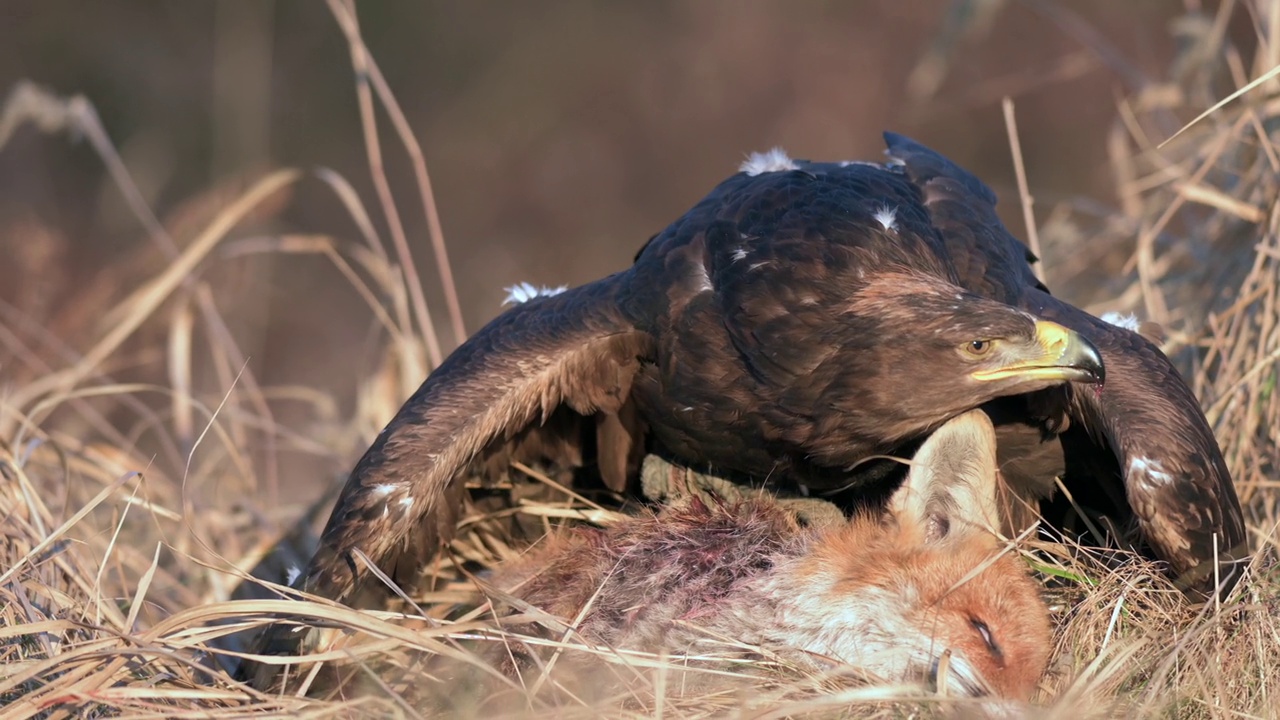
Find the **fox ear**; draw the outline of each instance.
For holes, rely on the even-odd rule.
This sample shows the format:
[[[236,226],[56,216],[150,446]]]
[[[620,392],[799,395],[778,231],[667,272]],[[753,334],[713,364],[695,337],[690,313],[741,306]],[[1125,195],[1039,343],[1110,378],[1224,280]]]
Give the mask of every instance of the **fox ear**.
[[[923,444],[914,456],[907,479],[890,500],[890,512],[903,524],[911,523],[923,528],[925,542],[932,543],[946,541],[998,528],[996,444],[994,429],[988,416],[980,410],[973,410],[950,420],[935,431]]]

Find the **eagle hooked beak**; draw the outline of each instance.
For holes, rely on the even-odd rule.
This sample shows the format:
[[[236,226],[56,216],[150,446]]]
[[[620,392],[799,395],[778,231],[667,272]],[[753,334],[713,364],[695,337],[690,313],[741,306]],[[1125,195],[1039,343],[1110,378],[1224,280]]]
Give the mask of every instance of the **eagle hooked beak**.
[[[1039,319],[1035,324],[1035,343],[1030,348],[1032,352],[1000,366],[973,372],[972,377],[980,381],[992,381],[1016,378],[1021,379],[1052,380],[1102,384],[1105,377],[1104,365],[1098,349],[1080,334],[1054,322]]]

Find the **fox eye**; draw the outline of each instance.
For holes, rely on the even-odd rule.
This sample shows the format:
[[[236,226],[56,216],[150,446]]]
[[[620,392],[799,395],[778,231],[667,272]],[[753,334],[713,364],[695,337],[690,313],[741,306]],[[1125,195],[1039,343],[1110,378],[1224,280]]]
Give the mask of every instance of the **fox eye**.
[[[991,349],[994,343],[990,340],[981,339],[977,339],[968,342],[964,347],[965,352],[974,357],[981,357],[987,354]]]
[[[996,642],[987,624],[978,619],[974,618],[969,621],[982,638],[990,651],[994,655],[998,658],[1002,658],[1002,651]]]

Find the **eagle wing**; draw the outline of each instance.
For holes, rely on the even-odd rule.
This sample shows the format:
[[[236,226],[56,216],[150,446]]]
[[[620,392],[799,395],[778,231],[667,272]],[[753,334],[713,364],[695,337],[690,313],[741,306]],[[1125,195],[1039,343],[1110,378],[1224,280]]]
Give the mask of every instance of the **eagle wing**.
[[[443,541],[450,537],[460,495],[458,478],[468,466],[506,448],[505,444],[531,426],[543,423],[565,404],[580,415],[618,414],[629,397],[631,382],[652,342],[648,335],[636,330],[611,303],[618,275],[550,297],[536,298],[500,315],[451,354],[403,405],[354,467],[320,538],[320,549],[304,575],[304,587],[341,600],[355,579],[349,551],[358,547],[382,567],[393,567],[395,558],[415,544],[433,554],[439,542],[411,542],[399,528],[426,525],[425,533]]]
[[[1067,387],[1066,409],[1071,422],[1084,427],[1069,431],[1075,443],[1063,436],[1068,467],[1088,467],[1099,483],[1121,482],[1144,538],[1160,558],[1169,563],[1187,588],[1203,587],[1206,582],[1234,577],[1234,563],[1248,554],[1241,507],[1220,449],[1194,394],[1165,355],[1143,335],[1103,321],[1051,295],[1030,269],[1036,257],[1004,227],[995,211],[996,197],[982,182],[941,155],[902,136],[885,133],[890,157],[903,164],[906,173],[919,187],[964,288],[1017,306],[1078,331],[1099,348],[1107,369],[1107,383],[1100,389],[1077,386]]]
[[[637,418],[628,409],[632,382],[644,358],[652,355],[652,338],[629,322],[616,301],[627,275],[622,273],[554,295],[534,298],[498,316],[451,354],[409,398],[353,468],[321,536],[318,549],[300,576],[300,590],[359,607],[385,591],[357,556],[357,550],[398,583],[408,587],[437,550],[451,536],[463,504],[463,477],[469,469],[493,465],[521,442],[539,444],[540,438],[528,436],[559,412],[599,418],[597,430],[617,452],[598,447],[604,478],[625,472],[625,461],[644,431],[622,425]],[[264,654],[293,654],[311,641],[277,624],[257,644]],[[259,688],[270,684],[273,666],[245,667],[241,676],[253,676]]]

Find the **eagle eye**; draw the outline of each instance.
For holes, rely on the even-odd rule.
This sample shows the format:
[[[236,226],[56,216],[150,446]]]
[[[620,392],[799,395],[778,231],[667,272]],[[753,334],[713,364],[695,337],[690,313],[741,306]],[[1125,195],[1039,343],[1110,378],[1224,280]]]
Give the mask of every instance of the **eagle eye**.
[[[965,352],[974,357],[981,357],[987,354],[991,349],[994,343],[990,340],[971,340],[964,347]]]

